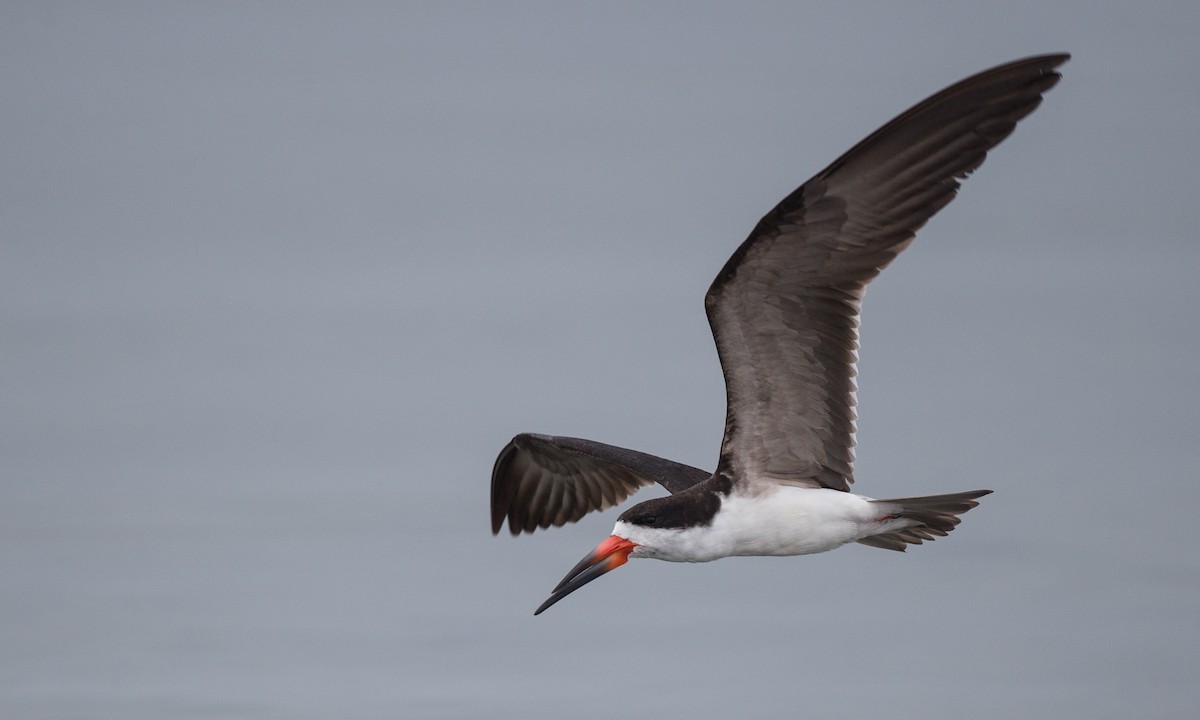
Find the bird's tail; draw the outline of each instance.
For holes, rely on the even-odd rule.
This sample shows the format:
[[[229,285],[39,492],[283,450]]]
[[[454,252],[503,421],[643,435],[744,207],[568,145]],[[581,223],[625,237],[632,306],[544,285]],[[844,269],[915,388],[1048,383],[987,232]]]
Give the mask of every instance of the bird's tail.
[[[961,521],[958,516],[977,506],[976,498],[992,493],[991,489],[909,498],[872,500],[871,502],[886,507],[887,512],[894,517],[913,521],[913,525],[860,539],[859,543],[874,547],[902,551],[910,544],[921,544],[947,535]]]

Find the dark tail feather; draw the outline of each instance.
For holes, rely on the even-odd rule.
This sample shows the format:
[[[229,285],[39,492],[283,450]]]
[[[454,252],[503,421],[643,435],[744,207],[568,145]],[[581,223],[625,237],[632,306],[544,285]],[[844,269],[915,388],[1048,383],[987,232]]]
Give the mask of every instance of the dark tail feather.
[[[872,500],[877,504],[888,506],[888,513],[896,517],[913,520],[918,524],[864,538],[857,542],[874,547],[902,551],[910,544],[921,544],[947,535],[961,520],[958,516],[977,506],[976,498],[989,494],[992,490],[978,490],[958,493],[920,497]]]

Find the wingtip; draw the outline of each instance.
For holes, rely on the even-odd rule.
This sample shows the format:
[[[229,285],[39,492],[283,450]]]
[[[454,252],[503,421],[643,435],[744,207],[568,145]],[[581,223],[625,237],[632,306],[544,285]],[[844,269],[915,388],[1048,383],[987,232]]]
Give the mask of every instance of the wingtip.
[[[516,451],[523,434],[517,434],[501,450],[494,463],[491,479],[491,487],[490,508],[493,536],[498,535],[503,527],[506,518],[509,514],[513,488],[506,488],[502,482],[502,477],[506,466]],[[510,527],[513,519],[509,518]]]
[[[1071,53],[1063,51],[1064,52],[1054,52],[1041,54],[1030,56],[1003,64],[1000,67],[1015,65],[1034,64],[1044,65],[1050,68],[1055,68],[1071,59]]]
[[[1071,59],[1071,53],[1064,51],[1048,53],[1039,56],[1035,56],[1035,58],[1040,58],[1056,64],[1061,64]]]

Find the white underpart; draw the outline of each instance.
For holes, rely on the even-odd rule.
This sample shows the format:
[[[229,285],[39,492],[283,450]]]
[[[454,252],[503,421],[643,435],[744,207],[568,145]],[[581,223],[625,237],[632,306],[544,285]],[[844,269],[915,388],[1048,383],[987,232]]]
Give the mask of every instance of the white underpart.
[[[751,495],[732,494],[725,498],[711,525],[689,528],[659,529],[617,522],[612,533],[638,544],[630,555],[679,562],[705,562],[728,556],[788,556],[823,552],[866,537],[913,525],[911,520],[887,518],[884,507],[869,502],[869,498],[840,491],[779,485],[768,491]]]

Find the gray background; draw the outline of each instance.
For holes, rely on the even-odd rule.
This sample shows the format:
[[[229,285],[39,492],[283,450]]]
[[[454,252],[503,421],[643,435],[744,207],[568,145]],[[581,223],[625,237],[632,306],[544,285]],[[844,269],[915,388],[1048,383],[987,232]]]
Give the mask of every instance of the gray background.
[[[764,717],[1183,718],[1196,711],[1200,638],[1198,313],[1199,4],[1135,3],[411,4],[402,5],[5,3],[0,6],[0,716],[7,718],[455,718]],[[520,540],[489,535],[486,503],[492,459],[511,434],[526,430],[590,437],[712,467],[723,427],[723,385],[701,305],[706,285],[751,227],[776,201],[891,116],[951,82],[1008,59],[1061,49],[1075,53],[1061,84],[867,293],[860,381],[858,491],[877,496],[994,488],[953,537],[902,555],[856,546],[809,558],[727,560],[700,566],[635,561],[535,619],[530,613],[571,565],[608,534],[615,512]]]

